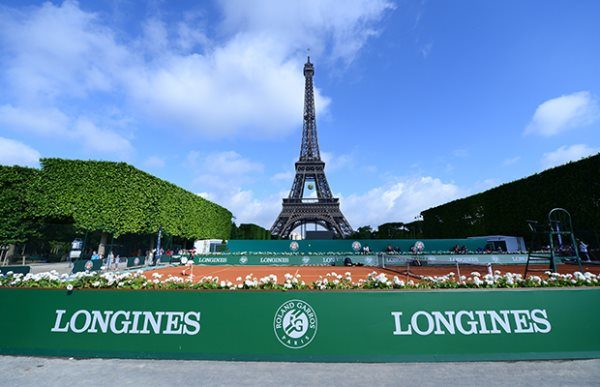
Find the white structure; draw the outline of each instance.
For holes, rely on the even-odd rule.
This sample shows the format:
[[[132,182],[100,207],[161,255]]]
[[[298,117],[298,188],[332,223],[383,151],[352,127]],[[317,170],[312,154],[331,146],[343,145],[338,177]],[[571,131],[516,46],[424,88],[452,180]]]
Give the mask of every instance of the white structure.
[[[523,252],[527,250],[525,244],[523,237],[509,236],[495,235],[490,236],[470,237],[467,239],[478,238],[486,238],[486,243],[495,251],[500,248],[502,251],[512,253],[519,252]]]
[[[196,240],[194,243],[194,249],[197,254],[207,254],[217,252],[219,248],[222,244],[222,239],[210,239],[208,240]]]

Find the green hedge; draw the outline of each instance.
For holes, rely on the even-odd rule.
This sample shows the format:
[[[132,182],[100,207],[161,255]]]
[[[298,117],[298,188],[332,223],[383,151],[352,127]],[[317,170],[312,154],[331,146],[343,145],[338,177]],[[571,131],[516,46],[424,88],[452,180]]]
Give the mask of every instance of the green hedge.
[[[0,166],[0,245],[21,243],[25,241],[38,230],[34,223],[30,221],[31,215],[30,208],[26,197],[31,183],[41,171],[35,169],[16,166],[12,167],[4,166]]]
[[[270,231],[265,229],[262,227],[255,224],[246,224],[242,223],[238,228],[233,222],[231,232],[231,239],[254,240],[271,240],[271,235]]]
[[[457,200],[422,212],[424,220],[424,232],[427,238],[462,237],[477,235],[528,235],[526,220],[546,221],[548,212],[554,207],[566,208],[572,216],[574,230],[600,231],[600,154],[591,157],[542,172],[463,199]]]
[[[41,159],[42,170],[14,167],[1,167],[0,172],[0,214],[4,215],[0,227],[0,241],[22,241],[25,230],[18,227],[27,219],[35,218],[39,224],[49,219],[72,220],[77,228],[82,230],[107,232],[117,236],[128,233],[137,234],[155,233],[161,225],[165,233],[187,239],[219,238],[226,240],[229,236],[232,216],[228,210],[183,189],[139,170],[125,163],[55,159]]]

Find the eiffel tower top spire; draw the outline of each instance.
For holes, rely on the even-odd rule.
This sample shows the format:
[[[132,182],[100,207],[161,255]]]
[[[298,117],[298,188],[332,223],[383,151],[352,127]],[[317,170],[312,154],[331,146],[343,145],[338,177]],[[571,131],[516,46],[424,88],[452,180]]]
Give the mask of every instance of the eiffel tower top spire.
[[[300,161],[321,161],[318,142],[316,120],[314,96],[313,85],[314,67],[310,60],[310,56],[307,56],[307,61],[304,66],[305,86],[304,111],[303,121],[302,144],[301,143]]]

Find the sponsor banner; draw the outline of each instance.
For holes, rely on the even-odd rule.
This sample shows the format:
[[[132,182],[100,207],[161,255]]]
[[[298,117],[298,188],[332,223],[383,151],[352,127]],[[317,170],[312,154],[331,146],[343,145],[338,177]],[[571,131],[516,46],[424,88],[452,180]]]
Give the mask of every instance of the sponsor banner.
[[[127,260],[127,267],[130,268],[135,267],[139,267],[145,265],[145,261],[146,257],[140,256],[138,257],[128,257]]]
[[[505,254],[497,255],[493,254],[471,255],[430,255],[426,254],[420,255],[387,255],[383,254],[357,255],[286,255],[282,256],[272,255],[267,256],[254,254],[242,255],[224,255],[195,255],[194,260],[195,264],[210,265],[287,265],[293,266],[302,265],[320,265],[343,266],[348,258],[354,264],[359,263],[366,266],[379,266],[384,259],[386,265],[403,265],[418,259],[423,264],[438,265],[459,263],[484,264],[525,264],[527,260],[527,254]]]
[[[596,334],[600,321],[600,288],[584,289],[543,289],[414,291],[313,292],[147,291],[24,289],[0,289],[0,309],[8,312],[0,320],[0,354],[56,356],[295,361],[362,361],[366,362],[555,359],[600,357],[600,335]]]
[[[526,264],[527,260],[527,254],[482,254],[480,255],[428,255],[422,256],[426,262],[433,265],[438,264],[452,263],[456,262],[460,263],[483,264]]]
[[[236,264],[235,258],[231,256],[194,256],[194,263],[202,265],[221,265]]]
[[[367,266],[376,266],[379,261],[377,255],[353,255],[349,256],[309,255],[268,256],[260,255],[195,255],[193,263],[203,265],[237,265],[292,266],[312,265],[319,266],[344,266],[346,258],[349,258],[352,263],[360,263]]]
[[[72,272],[75,273],[85,271],[100,271],[103,264],[103,260],[97,259],[99,260],[80,260],[74,261],[73,266]]]

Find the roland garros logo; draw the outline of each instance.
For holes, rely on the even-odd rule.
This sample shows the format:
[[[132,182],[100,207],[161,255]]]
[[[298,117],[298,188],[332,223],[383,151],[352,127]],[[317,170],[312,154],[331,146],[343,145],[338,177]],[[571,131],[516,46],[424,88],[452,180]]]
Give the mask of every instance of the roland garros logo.
[[[297,251],[299,248],[299,244],[296,242],[294,241],[290,243],[290,246],[289,246],[292,251]]]
[[[360,242],[356,241],[355,240],[352,244],[352,247],[354,251],[359,251],[361,248],[362,247]]]
[[[299,349],[307,346],[314,338],[317,332],[318,323],[316,314],[313,308],[307,303],[301,300],[289,300],[280,306],[275,313],[274,322],[274,331],[275,335],[281,344],[291,349]]]

